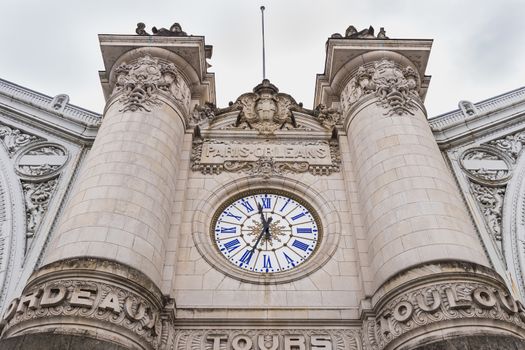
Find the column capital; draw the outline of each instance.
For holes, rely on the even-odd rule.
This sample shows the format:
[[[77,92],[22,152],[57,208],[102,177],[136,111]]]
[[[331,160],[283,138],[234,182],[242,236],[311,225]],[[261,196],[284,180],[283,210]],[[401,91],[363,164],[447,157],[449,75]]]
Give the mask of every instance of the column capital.
[[[327,52],[326,57],[324,74],[317,74],[314,101],[314,105],[322,104],[335,107],[340,101],[341,95],[352,78],[358,74],[360,67],[367,68],[372,68],[383,60],[393,62],[400,70],[409,67],[414,71],[410,74],[418,78],[418,94],[423,101],[431,78],[425,75],[426,68],[433,40],[419,39],[363,39],[343,38],[334,36],[327,41],[326,48]]]
[[[151,64],[154,60],[159,68],[170,67],[171,72],[177,72],[179,76],[191,93],[191,99],[200,104],[207,102],[215,103],[215,81],[214,74],[207,72],[208,64],[205,59],[211,58],[212,46],[206,45],[202,36],[188,36],[180,37],[158,36],[124,35],[115,35],[101,34],[99,38],[105,69],[99,73],[105,97],[107,101],[111,98],[115,88],[118,83],[118,79],[126,65],[136,65],[139,60],[149,56]],[[148,74],[157,73],[146,69]],[[166,82],[171,83],[170,77]]]

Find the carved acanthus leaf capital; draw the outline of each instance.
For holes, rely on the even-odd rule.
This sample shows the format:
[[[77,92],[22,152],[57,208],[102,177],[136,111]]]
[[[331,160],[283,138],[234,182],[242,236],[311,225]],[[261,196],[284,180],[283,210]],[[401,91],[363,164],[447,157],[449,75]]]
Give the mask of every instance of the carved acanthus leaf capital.
[[[341,105],[345,111],[361,99],[372,94],[378,99],[378,104],[385,108],[385,115],[397,115],[412,114],[417,106],[416,102],[420,100],[418,92],[418,82],[419,80],[418,73],[411,67],[400,68],[395,62],[385,59],[373,63],[373,65],[367,64],[360,67],[341,93]]]
[[[162,62],[157,58],[146,55],[136,60],[131,64],[123,63],[115,68],[116,82],[111,96],[120,95],[119,101],[122,105],[120,111],[143,111],[150,112],[151,108],[160,105],[161,102],[159,98],[161,94],[176,101],[187,111],[191,100],[191,91],[173,63],[168,63]]]

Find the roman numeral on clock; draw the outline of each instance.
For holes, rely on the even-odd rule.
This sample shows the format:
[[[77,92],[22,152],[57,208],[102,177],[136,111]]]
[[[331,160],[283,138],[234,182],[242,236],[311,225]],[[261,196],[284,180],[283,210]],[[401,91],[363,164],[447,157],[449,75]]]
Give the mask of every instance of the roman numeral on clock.
[[[271,260],[270,256],[266,255],[263,255],[263,267],[267,269],[272,268]]]
[[[292,242],[292,246],[293,246],[304,251],[306,251],[309,247],[309,245],[305,243],[298,240],[294,240],[293,244]]]
[[[262,198],[261,199],[262,203],[262,207],[265,209],[270,209],[271,207],[271,198],[269,197],[264,197]]]
[[[298,234],[301,233],[305,234],[308,233],[312,233],[312,228],[297,228],[297,232]]]
[[[287,262],[293,266],[295,266],[295,264],[296,262],[285,253],[283,251],[283,254]]]
[[[237,227],[235,226],[231,227],[220,227],[220,233],[236,233]]]
[[[240,262],[245,264],[249,264],[250,261],[253,255],[253,251],[251,250],[246,250],[242,256],[239,260]]]
[[[301,213],[296,215],[292,217],[290,218],[295,221],[296,220],[306,215],[306,213],[304,212]]]
[[[243,216],[238,216],[233,214],[230,212],[225,212],[226,216],[235,218],[238,221],[240,221],[242,217]]]
[[[228,250],[226,251],[230,252],[240,247],[240,242],[238,239],[234,239],[224,244],[224,247]]]
[[[254,209],[252,205],[247,201],[242,199],[241,204],[246,210],[248,214],[249,213],[253,211]]]

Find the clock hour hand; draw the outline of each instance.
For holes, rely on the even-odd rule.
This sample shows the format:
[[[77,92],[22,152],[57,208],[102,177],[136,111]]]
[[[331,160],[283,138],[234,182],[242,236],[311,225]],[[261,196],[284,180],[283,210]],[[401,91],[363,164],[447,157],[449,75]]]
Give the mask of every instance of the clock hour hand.
[[[252,248],[252,253],[254,252],[259,243],[263,236],[264,235],[267,237],[269,237],[269,231],[270,223],[271,223],[273,219],[271,216],[265,223],[253,247]]]
[[[271,223],[273,219],[274,218],[270,217],[266,220],[264,217],[263,210],[261,204],[257,203],[259,214],[260,212],[262,224],[263,226],[261,232],[258,237],[253,247],[252,248],[252,253],[254,252],[263,236],[264,235],[268,238],[270,235],[269,228]]]

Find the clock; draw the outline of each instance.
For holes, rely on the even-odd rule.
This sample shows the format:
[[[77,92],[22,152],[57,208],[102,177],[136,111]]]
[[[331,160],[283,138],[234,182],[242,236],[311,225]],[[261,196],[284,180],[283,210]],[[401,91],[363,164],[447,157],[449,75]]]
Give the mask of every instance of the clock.
[[[320,222],[317,214],[306,202],[295,196],[282,192],[275,192],[264,190],[259,192],[244,193],[228,200],[221,206],[214,216],[211,226],[211,233],[214,244],[220,254],[232,264],[240,269],[260,274],[272,274],[294,269],[305,263],[315,252],[322,235]]]

